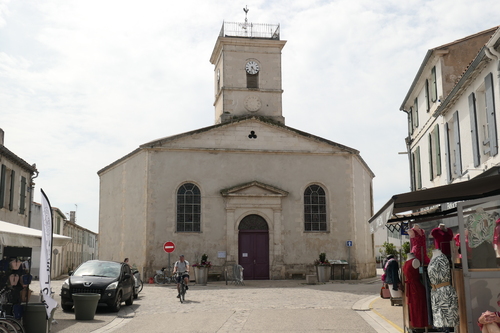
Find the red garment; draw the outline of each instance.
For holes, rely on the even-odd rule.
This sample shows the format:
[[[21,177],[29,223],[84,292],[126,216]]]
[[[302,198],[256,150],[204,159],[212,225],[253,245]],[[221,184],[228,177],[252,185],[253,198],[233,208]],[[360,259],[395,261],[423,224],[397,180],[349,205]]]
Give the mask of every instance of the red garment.
[[[500,218],[496,220],[496,225],[494,233],[494,244],[496,244],[498,248],[499,245],[500,247]]]
[[[445,232],[441,228],[437,227],[437,228],[432,229],[431,234],[434,238],[435,249],[440,249],[447,257],[451,257],[451,251],[450,242],[451,242],[453,238],[453,234],[452,230],[448,227]]]
[[[408,305],[410,325],[413,327],[424,327],[428,326],[428,321],[426,295],[424,286],[420,281],[420,277],[419,270],[414,268],[413,265],[414,258],[406,261],[403,266],[403,271],[405,278],[405,288],[406,302]]]
[[[413,230],[415,235],[412,239],[410,237],[411,251],[415,256],[418,259],[425,265],[429,264],[430,260],[427,254],[426,242],[426,238],[424,230],[419,228],[419,229],[414,228],[410,229]]]
[[[462,258],[462,254],[460,252],[460,233],[458,233],[454,236],[455,242],[455,244],[458,249],[459,247],[459,258]],[[471,253],[471,248],[470,248],[468,243],[468,239],[466,236],[466,247],[468,256],[470,259]]]

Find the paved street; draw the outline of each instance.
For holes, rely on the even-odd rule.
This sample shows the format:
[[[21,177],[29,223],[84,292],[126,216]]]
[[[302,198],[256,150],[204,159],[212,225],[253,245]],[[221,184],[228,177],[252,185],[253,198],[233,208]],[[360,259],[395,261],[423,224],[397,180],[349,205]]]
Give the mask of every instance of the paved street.
[[[261,281],[245,281],[245,286],[226,285],[225,282],[211,282],[206,286],[191,285],[183,305],[177,299],[174,285],[146,285],[132,306],[123,306],[118,314],[109,312],[106,307],[99,307],[93,321],[76,321],[73,312],[64,312],[59,308],[54,315],[57,323],[52,325],[51,332],[95,332],[100,333],[118,331],[122,333],[153,332],[320,332],[399,332],[388,318],[397,321],[402,315],[401,307],[387,307],[388,300],[378,298],[380,283],[375,279],[353,283],[338,281],[317,285],[307,285],[301,280]],[[58,301],[62,281],[53,281],[53,290]],[[371,306],[375,311],[369,311]]]

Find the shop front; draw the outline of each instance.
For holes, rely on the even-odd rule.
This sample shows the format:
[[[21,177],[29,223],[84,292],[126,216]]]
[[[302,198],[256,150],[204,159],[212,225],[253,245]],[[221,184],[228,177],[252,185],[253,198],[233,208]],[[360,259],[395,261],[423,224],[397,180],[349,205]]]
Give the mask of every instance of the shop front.
[[[20,307],[22,303],[29,301],[30,292],[30,284],[32,280],[31,268],[35,262],[39,265],[40,258],[33,257],[33,249],[37,249],[40,254],[42,231],[21,226],[6,222],[0,220],[0,288],[3,292],[2,302],[2,306],[9,314],[13,315],[16,308]],[[63,246],[72,238],[60,235],[53,235],[53,246]]]
[[[389,230],[397,230],[410,234],[411,251],[413,255],[400,265],[405,292],[403,303],[403,311],[405,332],[482,332],[477,322],[482,313],[500,311],[500,174],[486,177],[480,177],[465,182],[396,195],[376,214],[369,221],[372,232],[384,224]],[[412,281],[412,271],[418,272]],[[416,292],[415,285],[420,288],[420,292]]]

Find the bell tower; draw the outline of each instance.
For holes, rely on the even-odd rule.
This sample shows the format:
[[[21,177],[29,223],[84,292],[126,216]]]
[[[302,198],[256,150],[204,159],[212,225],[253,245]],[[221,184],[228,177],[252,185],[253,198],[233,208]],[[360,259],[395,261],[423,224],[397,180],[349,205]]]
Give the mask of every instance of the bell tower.
[[[249,23],[245,17],[245,23],[238,23],[224,22],[211,56],[210,61],[214,66],[215,114],[215,124],[228,121],[236,117],[254,115],[267,117],[284,124],[284,118],[282,114],[282,98],[281,51],[287,41],[280,40],[280,24],[261,24]],[[244,8],[245,14],[249,10]]]

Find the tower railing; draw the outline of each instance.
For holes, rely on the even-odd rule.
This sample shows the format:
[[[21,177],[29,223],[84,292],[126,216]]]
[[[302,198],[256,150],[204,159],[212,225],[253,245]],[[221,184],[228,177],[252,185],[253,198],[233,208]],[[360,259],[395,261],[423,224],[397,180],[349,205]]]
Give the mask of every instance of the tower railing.
[[[243,22],[245,23],[227,22],[223,22],[223,24],[219,36],[224,37],[240,37],[257,38],[280,39],[280,24],[266,24]]]

